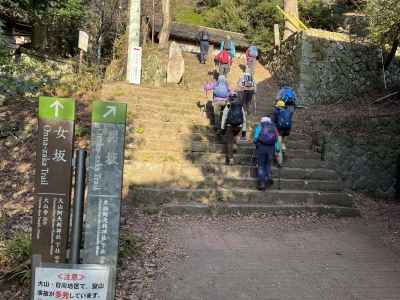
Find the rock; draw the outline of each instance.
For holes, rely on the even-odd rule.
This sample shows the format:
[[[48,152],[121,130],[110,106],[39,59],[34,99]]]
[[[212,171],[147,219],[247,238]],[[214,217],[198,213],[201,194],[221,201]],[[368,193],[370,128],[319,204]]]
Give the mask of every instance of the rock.
[[[6,101],[6,96],[5,96],[1,94],[0,95],[0,106],[4,105]]]
[[[176,83],[176,84],[180,83],[183,77],[185,67],[184,62],[183,53],[182,55],[182,50],[179,45],[174,42],[172,42],[170,48],[169,55],[169,59],[167,73],[167,83]]]

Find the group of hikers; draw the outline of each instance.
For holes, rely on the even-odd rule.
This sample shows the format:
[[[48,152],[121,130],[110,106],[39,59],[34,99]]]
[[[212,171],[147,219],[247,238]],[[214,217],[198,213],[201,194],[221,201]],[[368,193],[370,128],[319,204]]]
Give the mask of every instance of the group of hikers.
[[[254,78],[259,49],[253,44],[246,50],[246,68],[238,82],[236,89],[230,86],[227,78],[232,64],[236,56],[236,50],[234,42],[228,35],[225,40],[221,41],[219,51],[214,60],[218,75],[215,81],[208,83],[204,86],[205,91],[212,91],[213,95],[212,103],[214,128],[217,134],[225,137],[226,147],[226,164],[232,166],[234,155],[240,143],[247,143],[247,116],[253,113],[256,114],[256,104],[255,97],[257,90],[257,85]],[[274,159],[281,167],[286,151],[286,140],[290,133],[292,125],[292,120],[296,105],[296,95],[293,89],[286,85],[282,85],[276,97],[274,111],[272,116],[263,116],[254,131],[255,157],[257,164],[258,190],[264,190],[273,184],[272,173],[272,163]],[[206,30],[201,30],[199,34],[200,50],[200,63],[205,64],[207,60],[210,36]]]

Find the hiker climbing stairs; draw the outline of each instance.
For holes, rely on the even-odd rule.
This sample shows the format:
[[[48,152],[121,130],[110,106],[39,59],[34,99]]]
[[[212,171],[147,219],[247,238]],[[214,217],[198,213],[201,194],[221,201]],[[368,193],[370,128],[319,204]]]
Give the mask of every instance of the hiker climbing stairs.
[[[272,114],[274,98],[278,89],[267,70],[261,64],[257,65],[255,78],[258,84],[256,97],[257,111],[249,116],[248,142],[239,146],[232,165],[225,165],[224,144],[222,139],[216,135],[207,116],[205,105],[212,95],[206,96],[202,88],[205,82],[212,80],[212,64],[200,65],[194,55],[185,54],[185,78],[181,85],[156,88],[152,87],[139,87],[121,83],[107,84],[100,93],[99,97],[128,103],[129,117],[124,177],[125,197],[132,205],[153,206],[161,205],[164,212],[172,214],[193,214],[209,212],[220,213],[237,213],[244,214],[256,212],[278,214],[288,214],[308,212],[341,216],[351,216],[358,215],[358,211],[354,206],[351,195],[345,192],[340,179],[335,171],[329,168],[329,164],[321,160],[321,154],[311,151],[311,139],[307,134],[305,121],[300,110],[295,114],[294,127],[287,143],[287,153],[288,159],[280,170],[273,166],[274,185],[265,192],[256,190],[256,169],[254,165],[254,146],[252,142],[252,130],[259,121],[260,117]],[[243,67],[239,58],[232,67],[228,79],[234,88],[241,75]]]

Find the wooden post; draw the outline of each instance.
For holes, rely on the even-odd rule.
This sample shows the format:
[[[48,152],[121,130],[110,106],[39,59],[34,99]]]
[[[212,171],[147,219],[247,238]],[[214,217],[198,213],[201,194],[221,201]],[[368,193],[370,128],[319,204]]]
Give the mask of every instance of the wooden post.
[[[280,37],[279,24],[274,24],[274,44],[276,49],[279,49],[280,47]]]
[[[299,18],[298,5],[298,0],[284,0],[284,11],[297,18]],[[298,31],[298,30],[289,20],[285,19],[284,39],[285,40],[290,36]]]
[[[152,38],[151,36],[152,40],[152,44],[154,45],[155,39],[155,0],[153,0],[152,5],[153,10],[152,13]]]
[[[81,72],[83,62],[84,56],[84,50],[80,49],[79,64],[79,72]]]

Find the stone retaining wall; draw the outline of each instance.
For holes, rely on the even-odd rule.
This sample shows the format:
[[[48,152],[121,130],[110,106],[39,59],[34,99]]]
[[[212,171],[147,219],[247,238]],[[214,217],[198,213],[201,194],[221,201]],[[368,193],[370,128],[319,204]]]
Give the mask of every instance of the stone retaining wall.
[[[356,136],[348,134],[338,133],[329,134],[326,138],[326,158],[338,173],[344,181],[345,187],[352,190],[371,194],[378,197],[394,197],[398,191],[400,180],[398,172],[400,155],[400,125],[398,121],[394,119],[370,119],[366,120],[356,120],[353,122],[340,125],[350,127],[356,124],[357,127],[361,127],[367,132],[362,136]]]
[[[298,93],[300,103],[308,104],[334,103],[340,101],[345,101],[361,94],[384,86],[381,50],[371,44],[356,42],[351,39],[349,35],[321,30],[311,29],[293,36],[282,44],[281,49],[276,53],[263,59],[268,69],[273,73],[276,80],[280,83],[285,83],[294,87]],[[389,87],[398,86],[400,77],[399,65],[396,61],[386,72],[387,83]]]

